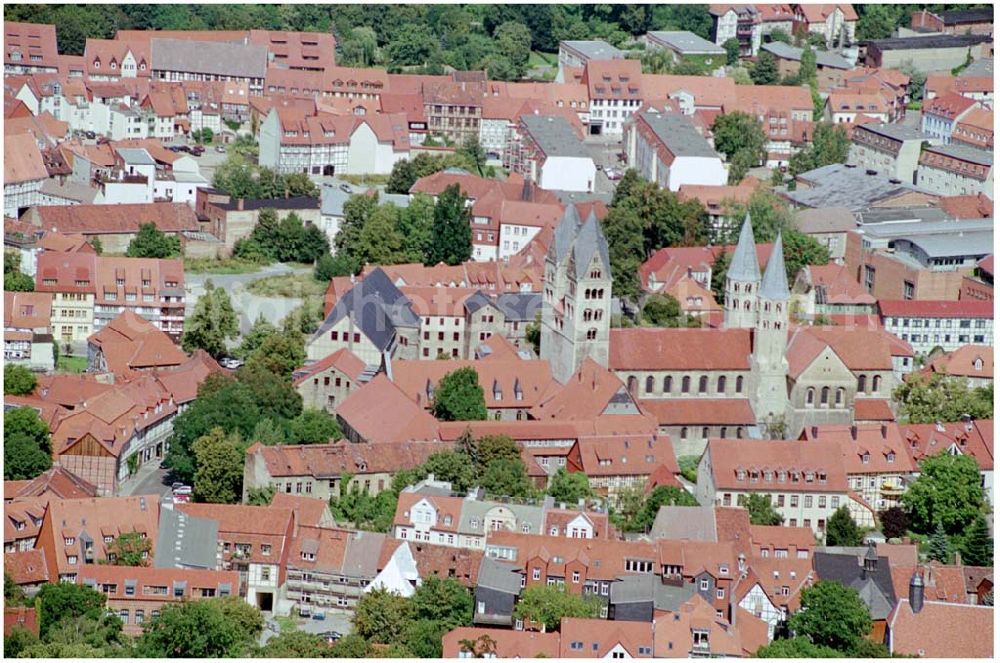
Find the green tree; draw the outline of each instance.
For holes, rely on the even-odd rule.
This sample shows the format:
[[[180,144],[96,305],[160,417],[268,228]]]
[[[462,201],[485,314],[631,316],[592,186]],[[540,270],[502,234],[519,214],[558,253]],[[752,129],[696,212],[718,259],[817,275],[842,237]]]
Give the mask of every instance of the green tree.
[[[637,504],[631,508],[621,509],[625,518],[621,528],[628,532],[648,532],[652,525],[661,507],[670,505],[683,506],[697,506],[698,502],[690,493],[680,488],[672,486],[658,486],[644,499],[640,496]],[[627,515],[630,510],[635,514],[630,517]]]
[[[817,65],[816,54],[812,47],[807,44],[803,49],[800,62],[800,67],[798,75],[798,82],[801,84],[808,84],[812,87],[815,87],[817,83]]]
[[[440,47],[438,41],[431,32],[428,26],[420,24],[408,24],[388,45],[388,52],[389,62],[395,66],[422,65],[426,64],[439,54]]]
[[[413,617],[418,620],[427,620],[439,625],[444,632],[463,626],[471,626],[473,614],[473,599],[468,589],[454,578],[442,578],[432,575],[424,579],[411,598]]]
[[[569,505],[577,504],[579,500],[593,496],[593,493],[587,475],[582,472],[568,472],[563,468],[559,468],[551,480],[546,493],[553,497],[556,503],[565,503]]]
[[[536,355],[540,354],[541,324],[541,316],[540,312],[536,312],[535,321],[527,324],[525,328],[525,341],[529,344]]]
[[[499,25],[494,34],[494,39],[499,53],[508,59],[514,68],[517,77],[523,76],[526,70],[531,51],[531,35],[527,27],[521,23],[513,21],[509,21]]]
[[[332,647],[328,642],[318,635],[299,630],[291,630],[282,632],[270,639],[254,653],[254,657],[259,658],[323,658],[332,656]]]
[[[152,540],[135,532],[126,532],[117,536],[110,545],[109,552],[115,556],[114,564],[118,566],[145,567],[150,565],[149,555],[152,550]]]
[[[363,637],[357,634],[349,634],[344,636],[333,644],[330,653],[330,657],[335,658],[369,658],[371,655],[371,647]]]
[[[270,505],[276,491],[273,487],[269,486],[258,488],[253,488],[249,489],[245,503],[252,506],[266,506]]]
[[[434,474],[435,480],[444,481],[451,483],[453,491],[464,492],[470,488],[475,480],[476,474],[475,468],[471,459],[467,454],[450,450],[437,452],[431,455],[419,469],[419,473],[424,477]]]
[[[144,632],[137,642],[137,650],[140,656],[162,658],[214,658],[243,656],[250,652],[263,628],[264,620],[259,610],[237,597],[225,597],[165,605],[159,617],[144,624]]]
[[[50,468],[52,463],[49,428],[33,407],[19,407],[4,412],[4,480],[23,480],[32,479]]]
[[[200,348],[217,358],[222,357],[226,352],[226,341],[237,337],[239,331],[238,320],[228,293],[225,289],[215,287],[211,280],[205,282],[205,293],[198,299],[193,312],[186,320],[185,328],[181,341],[182,348],[188,353]]]
[[[672,328],[681,327],[701,327],[700,322],[696,319],[683,313],[676,298],[668,294],[657,293],[649,296],[643,306],[641,314],[642,320],[651,326]]]
[[[858,546],[862,544],[863,538],[863,533],[851,516],[847,506],[840,506],[829,519],[826,534],[826,546]]]
[[[431,240],[435,203],[431,197],[419,192],[412,197],[407,207],[399,210],[398,215],[397,229],[403,238],[403,259],[407,262],[425,262]]]
[[[481,145],[477,136],[473,134],[468,137],[458,149],[459,153],[465,155],[475,167],[476,171],[480,177],[484,177],[484,170],[486,162],[486,153],[484,149]]]
[[[733,112],[720,115],[714,120],[712,128],[716,150],[724,154],[730,163],[729,184],[736,184],[742,181],[750,167],[758,165],[765,157],[766,136],[757,119],[749,114],[741,112]]]
[[[754,653],[753,658],[804,658],[810,659],[819,658],[839,658],[845,655],[829,647],[813,644],[808,638],[800,636],[789,639],[775,639],[768,644],[760,648]]]
[[[34,278],[17,270],[4,272],[4,290],[14,292],[30,292],[34,291]]]
[[[330,253],[325,253],[316,262],[314,266],[314,277],[317,281],[324,282],[328,282],[336,276],[342,275],[338,267],[338,263]]]
[[[530,497],[534,492],[524,464],[521,460],[498,459],[491,462],[482,469],[479,474],[479,485],[490,495],[520,498]]]
[[[379,54],[377,37],[374,30],[366,26],[357,26],[350,30],[338,44],[340,52],[339,62],[344,66],[370,67],[378,62]]]
[[[739,63],[740,49],[739,41],[735,37],[731,37],[723,42],[722,47],[725,49],[727,58],[727,65],[731,66],[735,66]]]
[[[860,41],[890,38],[896,26],[896,11],[895,6],[881,5],[865,5],[859,12],[859,18],[857,26],[857,40]]]
[[[540,625],[543,632],[557,630],[563,617],[597,618],[600,608],[600,603],[592,597],[587,597],[569,592],[564,586],[554,585],[532,585],[524,590],[514,608],[514,617],[525,622]]]
[[[289,423],[289,444],[305,444],[328,443],[343,439],[343,434],[337,420],[324,410],[314,409],[305,409]]]
[[[234,199],[258,199],[262,197],[260,184],[255,176],[254,167],[239,154],[231,153],[224,162],[215,171],[212,182],[213,187],[221,190],[228,194]]]
[[[259,314],[250,330],[245,334],[239,347],[234,354],[245,359],[255,353],[262,345],[266,339],[279,332],[274,325],[264,318],[263,314]]]
[[[951,561],[951,554],[949,541],[942,524],[938,522],[928,541],[929,545],[929,549],[928,554],[931,559],[942,563],[947,564]]]
[[[985,506],[981,475],[976,460],[966,455],[953,455],[943,452],[923,459],[919,462],[920,474],[901,497],[902,505],[910,511],[913,529],[921,533],[928,533],[938,524],[942,525],[947,534],[959,534],[972,525],[977,517],[984,513]]]
[[[99,621],[104,614],[106,598],[103,594],[87,586],[63,583],[43,584],[37,596],[36,602],[40,637],[45,639],[49,632],[62,621],[79,617],[88,617]]]
[[[815,645],[826,647],[842,652],[850,652],[856,645],[857,640],[866,636],[871,631],[872,625],[867,607],[860,597],[857,591],[835,581],[821,580],[801,591],[801,608],[789,618],[789,626],[792,633],[806,638]]]
[[[244,462],[243,456],[244,446],[238,433],[227,433],[221,428],[214,428],[208,434],[197,439],[192,446],[196,468],[194,480],[193,494],[196,501],[201,502],[228,504],[238,503],[241,499]]]
[[[404,159],[394,163],[386,185],[386,193],[408,194],[410,189],[419,177],[416,172],[414,162],[408,159]]]
[[[817,124],[814,130],[812,143],[805,149],[794,155],[790,161],[789,172],[793,177],[801,173],[835,163],[844,163],[847,159],[850,146],[850,139],[842,126],[832,124],[828,122],[822,122]]]
[[[783,255],[785,262],[786,274],[790,280],[794,279],[802,268],[808,265],[825,265],[829,263],[830,257],[829,249],[817,241],[813,236],[805,234],[793,229],[783,231],[782,235],[783,243]]]
[[[290,380],[292,373],[304,363],[306,356],[302,334],[296,330],[284,330],[272,334],[266,337],[258,348],[249,355],[246,362],[246,366],[252,368],[259,367],[274,374]]]
[[[908,96],[911,103],[915,102],[919,102],[923,99],[924,87],[926,83],[927,77],[926,73],[916,68],[911,61],[907,61],[904,65],[899,68],[900,72],[910,77],[908,85]]]
[[[474,460],[478,469],[483,469],[496,460],[516,461],[521,459],[521,447],[507,435],[490,435],[480,438],[475,444]]]
[[[465,421],[486,420],[487,412],[483,390],[479,383],[478,372],[471,366],[458,369],[445,375],[440,381],[434,394],[434,401],[432,407],[432,414],[441,421]]]
[[[31,394],[35,389],[37,385],[37,380],[34,374],[28,368],[18,365],[11,365],[9,364],[4,367],[4,394],[21,396]]]
[[[353,620],[355,633],[363,637],[370,643],[389,644],[402,640],[413,617],[414,607],[412,602],[396,593],[383,588],[379,588],[373,591],[365,593],[357,604]]]
[[[751,80],[757,85],[776,85],[779,81],[779,74],[776,60],[772,54],[766,51],[761,51],[758,55],[756,63],[750,73]]]
[[[3,638],[3,656],[10,659],[17,658],[22,651],[39,644],[39,639],[35,636],[33,632],[21,626],[14,626]]]
[[[933,374],[929,379],[918,377],[905,381],[893,391],[893,399],[898,405],[901,420],[911,423],[927,423],[957,421],[966,413],[976,419],[993,419],[993,387],[991,383],[988,387],[969,387],[966,381],[941,374]]]
[[[434,210],[434,217],[427,259],[428,265],[443,262],[449,265],[458,265],[470,259],[472,251],[470,221],[470,212],[466,205],[466,200],[458,185],[454,184],[448,187],[439,195]]]
[[[781,525],[784,521],[783,517],[774,509],[771,503],[771,497],[766,494],[748,494],[741,505],[750,513],[750,522],[754,525]]]
[[[989,534],[988,526],[984,515],[979,515],[968,528],[963,537],[960,548],[962,563],[966,565],[977,566],[993,566],[993,541]]]
[[[6,606],[15,606],[23,604],[25,599],[24,592],[20,586],[16,584],[13,578],[7,570],[4,570],[4,602]]]
[[[357,256],[362,264],[390,265],[403,263],[406,259],[405,248],[405,239],[398,230],[399,220],[399,212],[396,206],[389,204],[385,204],[377,207],[366,220],[360,235]]]

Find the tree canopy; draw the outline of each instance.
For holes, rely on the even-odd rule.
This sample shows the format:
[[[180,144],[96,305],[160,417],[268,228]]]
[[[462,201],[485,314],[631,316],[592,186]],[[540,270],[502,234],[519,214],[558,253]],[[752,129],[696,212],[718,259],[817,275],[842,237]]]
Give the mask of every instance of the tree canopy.
[[[921,376],[915,376],[898,386],[893,393],[893,399],[898,405],[901,420],[911,423],[927,423],[957,421],[967,414],[976,419],[993,419],[993,383],[986,387],[971,387],[963,379],[934,374],[928,379]]]
[[[533,585],[524,589],[514,608],[514,618],[523,620],[526,625],[536,625],[543,631],[557,630],[563,617],[595,618],[599,615],[600,603],[593,598],[569,592],[563,585]]]
[[[783,517],[773,508],[769,494],[755,494],[750,494],[742,501],[742,505],[749,512],[751,525],[781,525],[784,521]]]
[[[552,477],[546,492],[558,503],[565,503],[569,505],[576,505],[579,500],[593,496],[593,493],[587,475],[582,472],[567,472],[565,468],[559,468]]]
[[[657,293],[648,296],[641,310],[641,318],[643,322],[652,326],[673,328],[682,327],[700,327],[701,323],[698,319],[688,315],[683,312],[677,299],[668,294]]]
[[[715,119],[712,127],[715,149],[726,156],[729,163],[729,184],[737,184],[742,181],[749,169],[760,164],[764,160],[767,138],[757,119],[751,115],[743,112],[733,112],[720,115]]]
[[[440,380],[434,393],[432,412],[435,417],[443,421],[467,421],[484,420],[488,417],[483,390],[478,381],[478,374],[472,366],[458,369],[446,375]]]
[[[822,647],[827,647],[843,653],[852,653],[857,646],[858,641],[866,636],[871,631],[872,625],[868,610],[857,591],[836,581],[820,580],[811,586],[803,589],[801,593],[801,607],[789,619],[789,630],[797,636],[806,637],[812,644]]]
[[[952,455],[945,452],[919,460],[920,473],[900,498],[902,503],[910,512],[913,530],[920,533],[931,533],[939,523],[949,535],[959,534],[974,523],[979,516],[984,513],[985,504],[979,467],[975,459],[967,455]]]
[[[840,506],[828,520],[826,535],[826,546],[858,546],[862,544],[863,538],[863,532],[851,516],[847,506]]]
[[[25,367],[14,364],[8,364],[4,366],[4,394],[20,396],[30,394],[34,391],[37,384],[37,380],[34,373]]]
[[[238,320],[228,293],[225,289],[215,287],[211,280],[205,282],[205,292],[197,301],[193,312],[185,321],[185,329],[181,339],[182,348],[187,352],[192,352],[197,349],[203,349],[215,358],[221,358],[226,352],[226,340],[237,338],[239,331]]]
[[[181,255],[181,245],[180,238],[176,235],[168,235],[157,228],[155,224],[151,222],[141,224],[136,235],[129,244],[126,251],[126,257],[145,258],[157,258],[162,259],[175,257]]]
[[[619,529],[628,532],[648,532],[652,525],[661,506],[675,505],[680,506],[697,506],[698,502],[692,494],[680,488],[672,486],[658,486],[644,498],[640,489],[631,492],[626,491],[621,498],[618,508],[610,514]]]
[[[227,434],[221,427],[216,427],[203,436],[194,441],[192,448],[196,468],[194,480],[193,493],[195,501],[226,504],[238,503],[242,495],[243,463],[245,446],[237,431]]]
[[[32,407],[18,407],[5,412],[3,425],[4,433],[4,480],[23,480],[32,479],[49,469],[52,465],[50,433],[49,428]]]
[[[208,658],[239,657],[250,653],[256,645],[256,640],[263,629],[264,621],[259,610],[238,597],[227,597],[169,604],[164,606],[159,617],[144,624],[144,632],[137,642],[136,647],[139,654],[145,657],[168,658]]]

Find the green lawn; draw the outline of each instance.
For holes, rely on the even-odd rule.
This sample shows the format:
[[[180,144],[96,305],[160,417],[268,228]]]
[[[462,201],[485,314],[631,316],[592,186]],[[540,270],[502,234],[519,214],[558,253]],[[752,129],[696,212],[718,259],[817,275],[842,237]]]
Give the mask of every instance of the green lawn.
[[[88,362],[86,357],[63,355],[58,358],[56,370],[59,372],[70,373],[81,373],[86,371]]]
[[[300,298],[321,297],[326,289],[328,283],[316,281],[311,272],[294,274],[285,274],[267,277],[253,281],[246,286],[247,291],[258,296],[273,297],[291,297]]]
[[[532,51],[529,57],[528,64],[529,68],[552,66],[556,66],[558,61],[556,54],[549,54],[536,51]]]
[[[251,273],[261,269],[261,265],[243,260],[233,259],[227,259],[223,260],[204,258],[186,258],[184,261],[184,268],[186,273],[223,274],[236,274]]]

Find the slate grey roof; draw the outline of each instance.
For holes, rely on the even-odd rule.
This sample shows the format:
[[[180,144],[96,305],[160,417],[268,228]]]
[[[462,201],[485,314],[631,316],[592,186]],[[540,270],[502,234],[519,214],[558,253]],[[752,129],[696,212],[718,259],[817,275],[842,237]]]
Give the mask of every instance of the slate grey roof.
[[[100,190],[71,180],[60,183],[59,180],[50,178],[43,181],[40,190],[41,194],[79,202],[83,204],[93,204]]]
[[[799,174],[799,179],[810,184],[808,188],[800,187],[793,191],[785,191],[781,194],[796,204],[808,207],[844,207],[853,211],[864,209],[877,202],[910,192],[923,190],[904,182],[892,182],[888,175],[877,173],[869,175],[865,169],[841,164],[832,164]]]
[[[947,145],[927,146],[926,151],[937,153],[952,157],[980,165],[993,166],[993,156],[991,151],[977,149],[970,146],[952,143]]]
[[[343,295],[336,304],[315,334],[314,338],[326,333],[330,328],[346,316],[351,316],[354,324],[377,347],[380,352],[389,349],[397,327],[419,328],[420,319],[412,310],[412,305],[408,298],[394,285],[381,268],[377,268]]]
[[[751,220],[749,212],[745,218],[736,247],[727,274],[727,278],[735,281],[746,282],[759,282],[761,277],[757,257]]]
[[[116,150],[126,163],[141,165],[148,165],[155,166],[156,162],[145,149],[139,148],[116,148]]]
[[[866,42],[869,46],[874,45],[881,51],[898,50],[914,50],[967,47],[981,43],[991,41],[992,37],[988,35],[965,35],[936,34],[923,36],[874,40]]]
[[[634,603],[647,603],[652,602],[655,610],[674,612],[696,593],[694,583],[687,583],[681,586],[665,584],[656,575],[647,575],[622,576],[611,584],[609,602],[614,605]]]
[[[971,76],[984,76],[993,77],[993,58],[984,58],[982,59],[976,60],[960,72],[958,76],[959,78]]]
[[[900,123],[867,123],[855,126],[855,131],[860,130],[867,131],[899,141],[916,140],[922,141],[930,138],[917,128],[904,125]]]
[[[377,567],[382,547],[386,538],[386,534],[364,531],[355,531],[348,540],[343,563],[342,573],[347,576],[361,578],[374,578],[378,572]]]
[[[760,287],[760,297],[772,301],[787,301],[790,297],[787,281],[787,277],[783,255],[783,241],[780,231],[770,255]]]
[[[917,218],[910,222],[903,222],[867,223],[862,226],[863,234],[882,239],[910,238],[914,236],[927,236],[967,234],[972,232],[993,231],[993,220],[980,218],[963,220],[955,220],[935,217],[929,219]],[[902,219],[911,219],[914,217],[906,215]]]
[[[537,143],[547,157],[556,157],[591,158],[581,141],[567,121],[563,118],[558,116],[536,115],[524,115],[521,119],[526,130]]]
[[[908,237],[904,239],[918,247],[931,258],[941,258],[967,256],[985,256],[991,254],[993,249],[993,231],[988,231],[964,233],[957,235],[951,233],[932,236]]]
[[[498,309],[503,312],[508,321],[534,322],[536,312],[540,311],[542,306],[542,294],[534,292],[527,293],[517,292],[515,293],[503,293],[497,296],[495,303]]]
[[[218,522],[211,519],[197,517],[182,513],[172,508],[162,507],[160,511],[158,537],[155,545],[154,564],[155,568],[182,568],[215,569],[217,565]]]
[[[674,50],[682,54],[702,54],[725,55],[725,49],[689,31],[651,31],[647,36],[658,42],[665,44]]]
[[[801,61],[803,49],[792,46],[783,42],[770,42],[761,45],[761,49],[767,51],[781,59],[797,61]],[[848,70],[852,69],[852,65],[842,57],[828,51],[814,50],[817,66],[821,67]]]
[[[888,208],[873,208],[858,211],[860,222],[867,234],[873,225],[890,222],[894,224],[901,222],[914,222],[909,225],[939,222],[949,220],[949,216],[945,211],[939,208]]]
[[[516,595],[520,594],[521,588],[520,584],[521,576],[515,563],[501,562],[495,559],[484,556],[481,563],[477,581],[477,586]]]
[[[568,205],[565,210],[561,220],[555,230],[552,244],[555,254],[555,260],[557,264],[561,263],[568,253],[572,246],[573,241],[582,222],[579,216],[579,212],[574,205]]]
[[[320,209],[322,215],[327,216],[343,217],[345,213],[343,209],[344,205],[354,193],[348,193],[342,190],[338,186],[324,185],[320,191]]]
[[[317,209],[320,205],[320,199],[308,196],[295,196],[287,198],[282,197],[278,198],[256,199],[243,200],[243,210],[273,209],[278,210],[296,210]],[[237,210],[239,206],[238,199],[231,198],[229,203],[213,203],[220,208],[229,211]]]
[[[717,538],[715,511],[714,506],[684,506],[669,505],[660,507],[650,531],[651,539],[669,539],[673,540],[686,539],[699,541],[716,542]]]
[[[573,257],[576,269],[576,278],[580,279],[586,272],[595,254],[598,254],[603,268],[606,272],[610,272],[610,262],[607,242],[594,212],[591,211],[587,219],[581,227],[573,245]]]
[[[264,78],[267,70],[268,52],[265,46],[232,42],[198,42],[189,40],[153,38],[151,42],[151,53],[152,69],[158,71],[172,71],[231,76],[241,78]]]
[[[675,156],[686,157],[696,157],[719,158],[706,139],[698,133],[688,117],[674,113],[662,113],[654,111],[644,111],[642,116],[657,137]]]
[[[623,51],[602,40],[563,40],[560,44],[580,53],[588,59],[599,60],[622,59],[626,55]]]
[[[838,207],[834,208],[812,208],[800,210],[795,213],[795,226],[802,232],[807,234],[850,231],[856,228],[858,223],[853,213],[845,208]]]
[[[887,557],[879,557],[874,573],[867,577],[863,577],[862,558],[867,551],[866,547],[848,548],[825,548],[817,548],[813,557],[813,567],[819,579],[835,581],[841,584],[858,590],[869,609],[872,619],[884,619],[896,602],[891,577],[889,562]]]
[[[992,7],[985,7],[983,8],[957,9],[939,12],[938,15],[942,20],[945,25],[956,25],[960,23],[971,22],[993,22],[993,12]]]

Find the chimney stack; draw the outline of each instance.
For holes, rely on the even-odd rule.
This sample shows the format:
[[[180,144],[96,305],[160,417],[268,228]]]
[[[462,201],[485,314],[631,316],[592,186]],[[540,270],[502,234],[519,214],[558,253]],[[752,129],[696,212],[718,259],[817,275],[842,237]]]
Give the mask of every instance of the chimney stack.
[[[881,435],[883,439],[887,439],[887,424],[882,422],[881,427]]]
[[[858,428],[856,424],[852,424],[851,427],[850,431],[851,433],[851,437],[853,441],[857,441],[858,435]]]
[[[814,425],[811,428],[811,434],[814,439],[819,437],[818,436],[819,430],[818,431],[818,426]]]
[[[914,572],[909,585],[909,601],[911,609],[914,614],[918,614],[922,610],[924,599],[924,583],[919,569]]]
[[[243,211],[244,209],[244,198],[240,197],[242,198],[238,198],[237,203],[237,210],[239,211]]]

